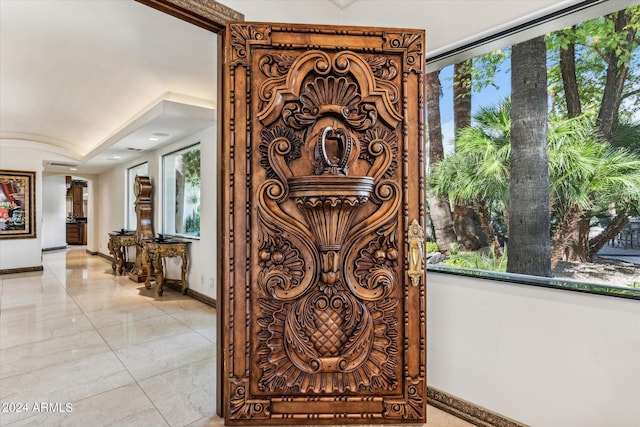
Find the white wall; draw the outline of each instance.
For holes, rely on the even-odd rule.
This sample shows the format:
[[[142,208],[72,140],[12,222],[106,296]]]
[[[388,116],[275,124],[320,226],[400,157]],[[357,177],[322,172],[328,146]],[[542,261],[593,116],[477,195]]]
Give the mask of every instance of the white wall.
[[[188,280],[191,289],[212,298],[216,298],[216,241],[217,177],[218,169],[216,151],[216,127],[212,126],[155,151],[147,153],[124,165],[116,167],[99,176],[96,193],[97,201],[96,209],[100,212],[97,231],[98,251],[108,255],[108,232],[125,228],[126,178],[126,169],[145,161],[149,162],[149,174],[153,187],[152,203],[154,212],[153,225],[155,234],[162,233],[162,210],[161,159],[162,155],[199,142],[201,143],[201,231],[199,240],[191,240]],[[180,279],[180,262],[177,258],[167,260],[167,278]]]
[[[201,219],[200,240],[192,240],[190,247],[190,255],[188,276],[189,286],[192,290],[216,299],[216,274],[217,269],[216,254],[217,235],[216,230],[217,217],[216,213],[218,200],[217,189],[217,176],[219,168],[217,162],[216,127],[213,126],[163,148],[157,152],[159,159],[163,155],[199,142],[201,143],[201,205],[200,209]],[[180,261],[176,258],[167,261],[168,278],[180,279]],[[156,223],[156,233],[163,231],[161,213],[162,209],[159,207],[155,209]],[[162,202],[160,186],[156,185],[155,190],[157,206]]]
[[[243,14],[246,21],[270,22],[306,23],[329,24],[341,24],[342,13],[340,9],[329,1],[323,0],[307,0],[303,1],[279,0],[260,1],[252,0],[218,0],[223,4]]]
[[[640,301],[448,275],[429,271],[428,276],[428,382],[431,386],[524,423],[538,427],[566,427],[637,426],[640,418]]]
[[[66,238],[66,181],[65,176],[60,175],[44,176],[42,180],[42,225],[41,229],[42,233],[41,243],[43,249],[64,247],[67,245]]]
[[[31,171],[36,172],[35,183],[36,194],[35,201],[36,217],[35,221],[36,233],[36,238],[6,239],[0,240],[0,270],[40,267],[42,266],[41,244],[42,226],[42,181],[43,157],[49,154],[39,150],[39,146],[25,141],[0,140],[0,169]]]
[[[41,252],[43,248],[62,246],[66,245],[66,223],[65,192],[60,189],[60,178],[64,184],[64,176],[43,178],[43,164],[48,161],[75,162],[79,160],[63,149],[47,144],[26,140],[0,139],[0,169],[35,171],[36,175],[35,183],[36,191],[36,239],[20,239],[0,240],[0,270],[38,267],[42,267],[42,256]],[[81,176],[88,180],[89,202],[87,217],[89,227],[88,236],[89,249],[96,233],[91,227],[92,222],[97,215],[93,206],[92,200],[94,196],[93,187],[96,177],[92,175]],[[57,220],[62,214],[62,226]],[[58,195],[59,190],[63,192]]]
[[[109,256],[108,243],[109,237],[107,233],[126,228],[125,216],[126,188],[126,168],[122,166],[118,166],[98,176],[96,183],[95,197],[96,201],[95,210],[99,212],[96,224],[97,226],[95,230],[97,243],[96,251]]]

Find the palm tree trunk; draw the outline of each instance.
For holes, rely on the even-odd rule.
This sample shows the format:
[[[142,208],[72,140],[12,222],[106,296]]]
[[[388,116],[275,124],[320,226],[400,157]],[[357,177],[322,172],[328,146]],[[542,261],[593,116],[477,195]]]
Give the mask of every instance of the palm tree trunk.
[[[551,273],[550,259],[551,249],[549,232],[550,226],[548,157],[547,148],[547,86],[546,47],[544,37],[542,36],[513,46],[511,64],[512,70],[511,79],[512,95],[511,118],[511,145],[509,207],[510,211],[507,272],[518,273],[549,277]]]
[[[451,245],[456,243],[456,238],[453,228],[453,224],[449,202],[446,198],[436,197],[430,190],[427,195],[429,206],[429,216],[430,216],[437,244],[441,252],[448,253],[451,249]]]
[[[471,92],[472,75],[471,73],[473,64],[471,59],[470,59],[454,65],[453,103],[454,105],[454,129],[456,136],[460,129],[470,126],[471,122]],[[471,206],[459,205],[454,205],[454,230],[457,238],[457,242],[461,244],[468,250],[477,250],[480,246],[480,239],[475,220],[475,212]]]
[[[563,260],[579,260],[571,257],[572,249],[572,244],[573,238],[578,232],[580,223],[584,218],[585,212],[575,206],[561,221],[557,228],[555,230],[551,239],[551,244],[552,248],[551,255],[551,267],[555,266],[558,261]],[[587,261],[585,259],[581,261]]]
[[[589,217],[584,217],[575,224],[571,230],[565,230],[568,240],[564,242],[561,248],[552,243],[552,266],[560,259],[574,261],[585,261],[589,260],[588,246],[589,222]],[[575,63],[575,44],[573,41],[568,44],[566,48],[560,48],[560,59],[559,63],[561,72],[567,108],[568,117],[572,118],[578,116],[582,113],[578,87],[577,83]],[[573,35],[576,27],[574,26],[569,30]]]
[[[476,203],[480,219],[480,223],[483,231],[487,237],[488,244],[493,247],[494,253],[497,258],[501,258],[503,254],[501,246],[494,229],[491,223],[491,215],[485,200],[481,198],[477,198]]]
[[[601,233],[589,241],[589,253],[592,258],[606,243],[618,235],[628,222],[629,220],[624,210],[620,210],[613,219]]]
[[[431,167],[444,158],[444,152],[442,140],[440,109],[439,100],[441,88],[439,78],[439,71],[435,71],[427,74],[426,79],[427,118],[429,142],[429,166]],[[441,250],[445,252],[449,251],[451,244],[456,242],[450,206],[449,201],[445,198],[437,198],[432,192],[428,191],[429,213],[437,242]]]

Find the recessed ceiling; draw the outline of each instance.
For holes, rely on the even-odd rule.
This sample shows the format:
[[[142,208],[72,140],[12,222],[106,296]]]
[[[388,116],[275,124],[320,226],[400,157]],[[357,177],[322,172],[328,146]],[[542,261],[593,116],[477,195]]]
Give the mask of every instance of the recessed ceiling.
[[[0,5],[0,138],[45,143],[71,155],[81,163],[78,173],[99,173],[114,166],[114,156],[123,161],[141,153],[123,150],[124,146],[138,140],[133,124],[144,126],[138,133],[162,132],[162,128],[171,127],[194,130],[194,122],[202,126],[201,109],[213,111],[216,101],[217,35],[133,1],[9,1],[1,0]],[[179,117],[168,111],[165,100],[173,101],[198,113],[191,122],[183,115]],[[139,120],[158,110],[158,105],[165,105],[151,120]],[[172,132],[171,140],[179,133]],[[101,160],[111,159],[108,164]]]

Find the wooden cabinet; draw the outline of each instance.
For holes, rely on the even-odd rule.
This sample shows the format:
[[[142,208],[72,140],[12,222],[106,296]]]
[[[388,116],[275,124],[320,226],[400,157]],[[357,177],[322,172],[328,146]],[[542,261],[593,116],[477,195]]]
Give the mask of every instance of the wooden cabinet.
[[[84,217],[83,200],[83,190],[84,186],[74,183],[72,187],[72,215],[75,217]]]
[[[66,236],[67,244],[74,245],[87,245],[86,223],[82,222],[77,222],[73,223],[66,223]]]
[[[74,245],[87,245],[87,224],[85,214],[84,190],[87,185],[87,181],[75,180],[71,180],[71,177],[67,177],[67,209],[68,221],[66,225],[66,238],[67,244]]]
[[[68,179],[67,200],[67,215],[74,218],[85,217],[85,206],[83,192],[87,185],[86,181],[74,180],[69,183]]]

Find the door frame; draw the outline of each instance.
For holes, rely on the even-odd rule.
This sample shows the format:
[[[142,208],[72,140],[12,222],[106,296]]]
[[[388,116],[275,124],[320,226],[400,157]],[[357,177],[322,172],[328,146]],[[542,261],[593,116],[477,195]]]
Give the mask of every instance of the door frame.
[[[218,220],[216,225],[217,235],[217,251],[218,265],[224,262],[221,258],[224,235],[222,231],[223,205],[222,201],[223,187],[223,170],[222,166],[224,155],[224,109],[225,102],[224,55],[226,24],[231,21],[244,21],[244,15],[214,0],[134,0],[140,3],[212,32],[218,35],[217,52],[217,99],[216,112],[217,128],[218,184],[217,190],[218,198],[217,216]],[[223,363],[223,345],[217,344],[217,360],[216,403],[216,413],[223,418],[224,399],[222,383]],[[217,304],[216,310],[217,324],[217,336],[222,336],[222,319],[224,315],[221,304]],[[219,302],[222,289],[222,269],[219,268],[216,274],[217,288],[217,299]]]

